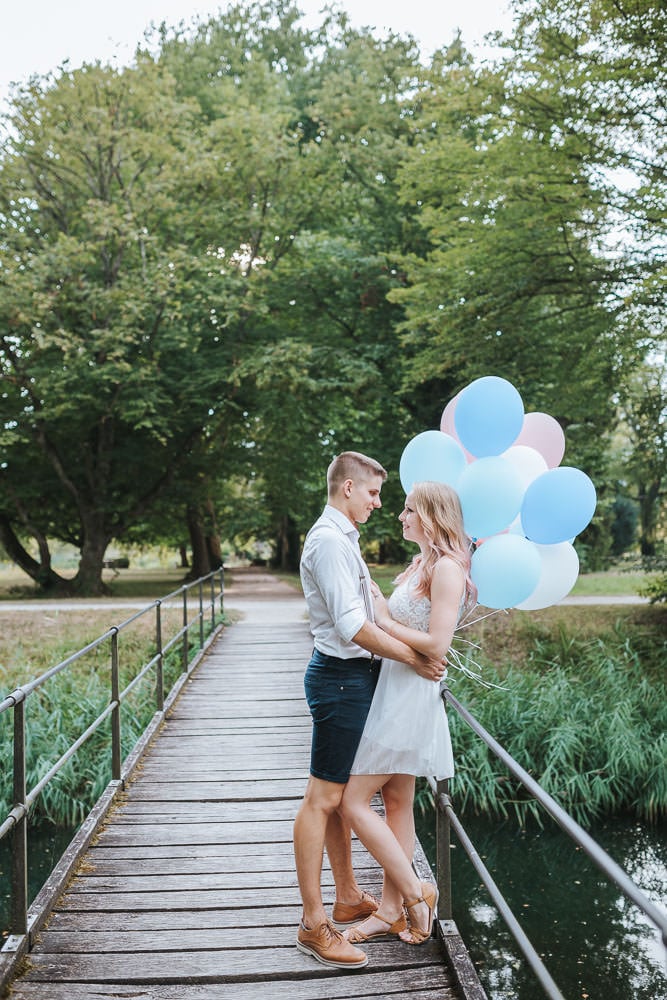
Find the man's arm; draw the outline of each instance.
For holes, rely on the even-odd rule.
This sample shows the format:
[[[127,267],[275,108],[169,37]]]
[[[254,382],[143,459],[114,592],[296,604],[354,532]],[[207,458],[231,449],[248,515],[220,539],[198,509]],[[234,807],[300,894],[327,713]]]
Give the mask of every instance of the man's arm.
[[[353,637],[352,641],[377,656],[391,658],[405,663],[421,676],[437,682],[443,678],[445,671],[445,661],[428,658],[403,642],[391,636],[374,623],[367,620]]]

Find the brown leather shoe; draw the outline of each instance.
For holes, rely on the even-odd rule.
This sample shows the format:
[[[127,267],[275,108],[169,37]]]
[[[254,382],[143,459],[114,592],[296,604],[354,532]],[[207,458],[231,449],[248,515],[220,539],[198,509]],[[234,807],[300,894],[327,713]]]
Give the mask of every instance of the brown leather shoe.
[[[368,957],[364,952],[350,944],[336,928],[327,920],[309,931],[301,922],[297,934],[296,947],[302,952],[310,955],[326,966],[347,969],[358,969],[364,967],[368,964]]]
[[[335,924],[343,926],[351,925],[359,922],[371,915],[377,910],[379,903],[372,895],[362,890],[362,899],[355,904],[348,904],[336,901],[334,904],[332,914],[332,919]]]

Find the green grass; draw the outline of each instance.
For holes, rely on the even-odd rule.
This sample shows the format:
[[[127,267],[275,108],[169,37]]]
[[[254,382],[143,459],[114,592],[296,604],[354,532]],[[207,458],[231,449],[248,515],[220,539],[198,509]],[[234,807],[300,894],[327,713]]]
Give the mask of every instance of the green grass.
[[[640,572],[633,572],[614,570],[609,571],[580,574],[571,592],[573,596],[635,596],[639,594],[640,588],[647,582],[648,574]]]
[[[109,596],[118,599],[132,599],[139,598],[148,601],[165,595],[181,587],[187,571],[179,567],[146,569],[140,568],[123,569],[119,571],[103,570],[103,581],[109,589]],[[53,595],[40,592],[30,578],[16,567],[5,565],[0,566],[0,601],[35,600],[54,601]],[[73,576],[73,570],[58,570],[64,576]]]
[[[647,582],[649,575],[641,572],[628,572],[621,570],[609,570],[609,571],[584,574],[580,574],[571,592],[572,596],[637,596],[641,587]],[[371,565],[371,574],[385,594],[389,594],[393,587],[393,580],[403,567],[392,565]]]

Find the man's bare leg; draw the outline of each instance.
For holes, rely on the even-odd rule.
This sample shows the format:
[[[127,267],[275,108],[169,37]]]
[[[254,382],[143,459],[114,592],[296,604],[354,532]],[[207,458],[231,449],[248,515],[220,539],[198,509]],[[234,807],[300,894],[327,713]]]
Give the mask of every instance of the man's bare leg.
[[[344,785],[326,781],[310,776],[305,794],[294,823],[294,849],[297,877],[303,904],[303,922],[307,928],[315,927],[328,918],[322,901],[321,878],[323,855],[329,822],[332,816],[337,815],[336,811],[342,797]]]

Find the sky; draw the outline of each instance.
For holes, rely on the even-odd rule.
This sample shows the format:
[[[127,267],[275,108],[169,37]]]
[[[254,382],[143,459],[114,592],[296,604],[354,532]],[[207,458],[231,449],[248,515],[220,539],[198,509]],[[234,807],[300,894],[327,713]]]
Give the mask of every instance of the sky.
[[[53,0],[15,0],[3,9],[0,39],[0,101],[5,102],[11,81],[23,82],[34,73],[42,75],[55,70],[67,59],[72,68],[94,61],[128,63],[137,44],[141,42],[146,29],[151,23],[175,25],[182,21],[188,24],[194,17],[211,15],[228,6],[226,0]],[[339,6],[348,12],[353,27],[370,26],[382,33],[389,29],[399,34],[411,34],[419,41],[425,56],[451,40],[456,30],[460,29],[467,46],[479,56],[490,51],[482,42],[483,36],[494,29],[509,30],[512,22],[505,0],[414,0],[339,0]],[[326,0],[295,0],[304,13],[306,25],[319,23]]]

